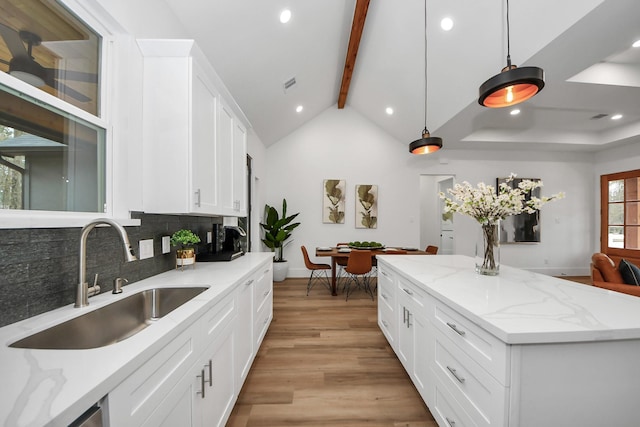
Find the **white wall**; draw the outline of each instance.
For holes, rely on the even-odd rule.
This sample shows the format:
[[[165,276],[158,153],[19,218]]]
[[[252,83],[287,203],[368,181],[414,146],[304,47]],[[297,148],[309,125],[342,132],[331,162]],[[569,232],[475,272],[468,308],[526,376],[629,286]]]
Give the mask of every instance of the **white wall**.
[[[593,155],[576,153],[454,150],[443,149],[438,155],[415,157],[408,153],[408,142],[397,141],[349,107],[339,111],[334,105],[304,126],[267,149],[268,176],[267,203],[280,206],[283,196],[287,199],[290,213],[298,212],[302,225],[293,232],[293,241],[285,250],[285,256],[290,262],[289,277],[307,277],[299,246],[304,245],[311,249],[350,240],[376,240],[388,245],[419,247],[420,243],[420,174],[455,175],[457,181],[495,183],[496,177],[504,177],[515,171],[520,177],[541,178],[545,184],[543,195],[565,190],[567,198],[544,207],[541,215],[542,243],[532,245],[508,245],[502,247],[502,260],[504,264],[551,274],[587,274],[593,245]],[[378,228],[374,230],[356,229],[354,217],[355,184],[377,184],[379,188]],[[346,179],[346,224],[322,224],[323,179]],[[455,222],[456,253],[473,256],[477,223],[469,218],[456,214]]]

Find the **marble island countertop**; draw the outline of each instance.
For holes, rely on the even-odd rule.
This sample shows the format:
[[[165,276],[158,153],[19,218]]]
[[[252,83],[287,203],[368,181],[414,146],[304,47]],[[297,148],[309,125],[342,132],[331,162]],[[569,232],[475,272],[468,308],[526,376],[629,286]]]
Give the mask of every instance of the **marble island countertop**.
[[[507,344],[521,344],[640,339],[640,298],[502,265],[498,276],[483,276],[474,272],[474,258],[458,255],[443,255],[422,257],[394,255],[377,257],[383,262],[424,289],[436,299],[451,307]]]
[[[90,298],[88,308],[75,309],[72,304],[35,317],[0,328],[0,385],[2,397],[0,401],[0,425],[13,427],[24,426],[66,426],[85,410],[98,401],[149,358],[184,330],[209,308],[231,292],[233,285],[249,274],[251,270],[272,258],[272,253],[250,253],[231,262],[209,263],[199,263],[194,267],[166,272],[124,287],[124,293],[117,295],[106,293]],[[209,286],[207,290],[131,337],[113,345],[87,350],[39,350],[12,348],[7,346],[21,338],[133,294],[138,291],[155,287],[177,287],[181,286]]]

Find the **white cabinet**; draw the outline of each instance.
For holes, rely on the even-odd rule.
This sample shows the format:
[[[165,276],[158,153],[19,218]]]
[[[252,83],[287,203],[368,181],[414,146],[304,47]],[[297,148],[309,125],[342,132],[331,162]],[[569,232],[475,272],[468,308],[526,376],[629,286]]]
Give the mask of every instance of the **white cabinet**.
[[[431,350],[433,346],[433,334],[431,326],[426,317],[426,308],[431,302],[426,293],[402,277],[396,277],[398,286],[397,295],[397,309],[398,323],[397,348],[396,353],[412,379],[417,389],[425,401],[431,401],[430,393],[432,382],[431,376],[430,361]]]
[[[254,287],[253,305],[254,309],[254,317],[253,340],[256,351],[260,346],[273,317],[273,264],[269,261],[257,274],[256,283]]]
[[[217,163],[219,174],[220,206],[222,214],[232,216],[246,216],[246,155],[247,151],[246,144],[246,129],[233,113],[231,109],[225,101],[221,99],[218,117],[218,140]]]
[[[270,260],[253,269],[247,278],[236,283],[233,291],[225,296],[196,320],[182,333],[159,351],[109,393],[107,400],[110,426],[126,427],[143,426],[153,427],[162,426],[223,426],[228,418],[272,317],[272,261]]]
[[[252,277],[243,281],[237,292],[236,297],[238,301],[238,315],[236,321],[236,352],[235,356],[236,364],[236,377],[241,384],[247,375],[254,357],[253,338],[253,288],[255,285],[255,278]]]
[[[230,106],[234,104],[232,100],[225,100],[216,84],[219,79],[202,53],[192,40],[137,40],[143,55],[143,156],[142,160],[143,178],[143,211],[153,213],[182,213],[204,215],[246,216],[246,128]]]
[[[377,290],[378,298],[378,324],[392,348],[397,352],[397,348],[398,322],[396,318],[396,287],[395,276],[391,272],[387,272],[384,266],[379,265],[378,268]]]
[[[228,296],[209,310],[184,332],[161,350],[108,394],[108,401],[110,425],[118,426],[163,425],[171,425],[170,420],[181,419],[181,423],[172,425],[197,425],[196,416],[192,414],[199,388],[196,376],[205,364],[202,355],[205,348],[210,348],[211,343],[218,343],[217,338],[224,333],[231,334],[235,312],[234,300],[232,296]],[[215,366],[216,373],[222,368]],[[235,390],[232,383],[231,394]]]

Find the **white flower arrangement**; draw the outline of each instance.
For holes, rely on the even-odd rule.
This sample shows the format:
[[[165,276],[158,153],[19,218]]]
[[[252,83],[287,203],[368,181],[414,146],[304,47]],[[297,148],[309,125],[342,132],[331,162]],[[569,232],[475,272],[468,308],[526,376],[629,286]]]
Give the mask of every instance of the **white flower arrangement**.
[[[564,198],[565,194],[561,192],[548,197],[539,198],[532,195],[527,201],[527,196],[535,189],[544,185],[541,180],[523,180],[519,183],[517,188],[512,188],[508,185],[517,175],[512,172],[508,179],[499,185],[497,192],[494,186],[478,183],[476,189],[465,181],[461,184],[457,184],[447,191],[455,200],[446,196],[442,191],[438,195],[445,201],[444,214],[456,212],[470,216],[483,225],[493,225],[511,215],[517,215],[523,212],[534,213],[550,201]]]

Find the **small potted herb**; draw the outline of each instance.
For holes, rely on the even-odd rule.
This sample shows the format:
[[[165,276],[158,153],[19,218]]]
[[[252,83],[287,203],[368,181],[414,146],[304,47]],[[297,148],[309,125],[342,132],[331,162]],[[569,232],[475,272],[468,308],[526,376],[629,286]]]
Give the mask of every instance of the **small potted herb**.
[[[176,267],[179,266],[190,265],[195,263],[195,254],[194,245],[201,241],[198,235],[187,229],[182,229],[173,233],[170,239],[171,246],[177,246],[176,255]]]

